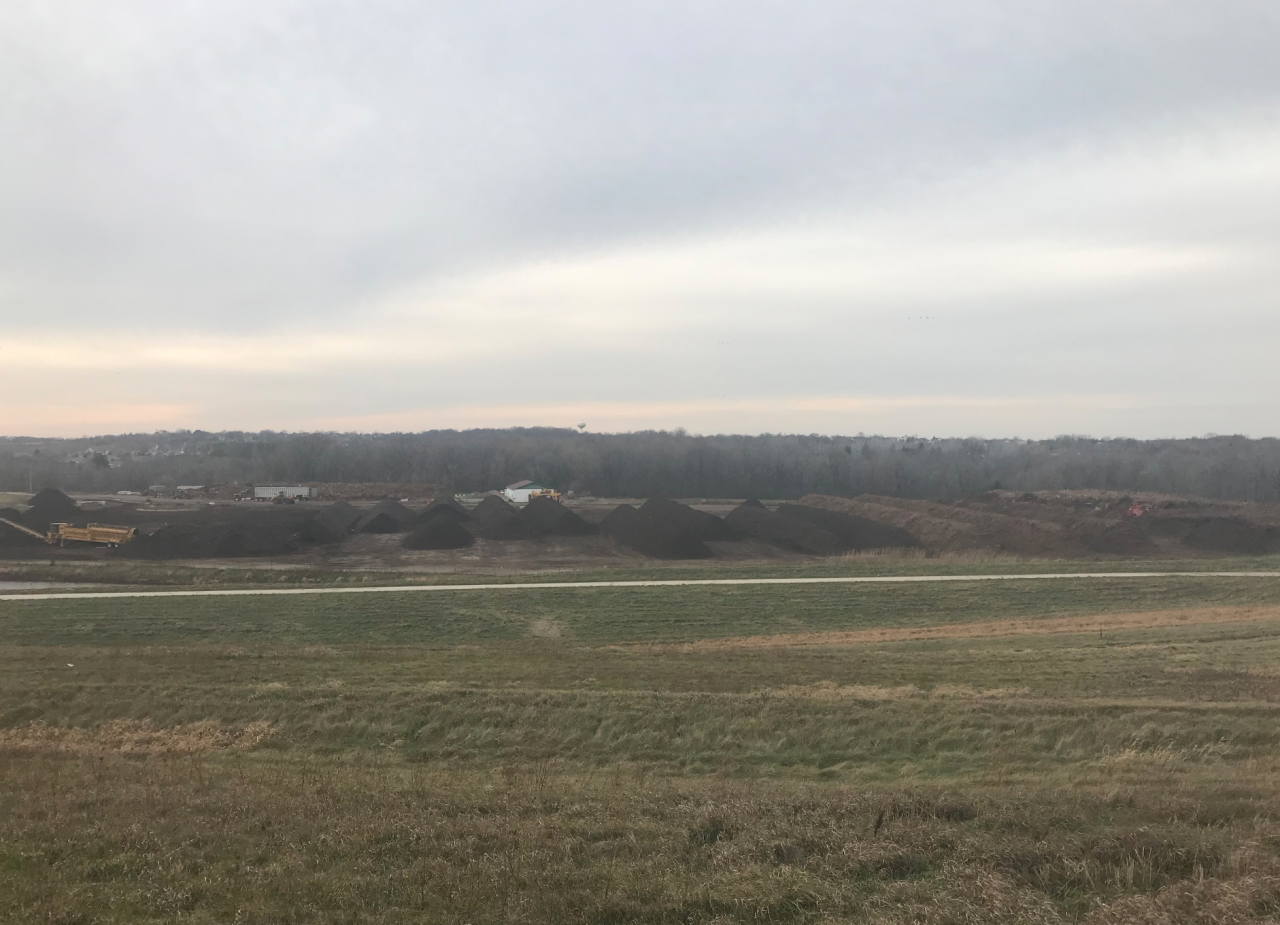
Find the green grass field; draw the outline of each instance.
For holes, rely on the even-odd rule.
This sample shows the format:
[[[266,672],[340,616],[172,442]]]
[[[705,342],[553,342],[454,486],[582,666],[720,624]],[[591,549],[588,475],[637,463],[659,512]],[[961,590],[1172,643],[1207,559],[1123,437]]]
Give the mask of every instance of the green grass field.
[[[1271,922],[1280,908],[1280,579],[1169,578],[973,584],[767,586],[0,602],[0,920],[19,922],[544,922],[549,923],[906,922]],[[744,636],[862,632],[857,642],[836,637],[757,643]]]

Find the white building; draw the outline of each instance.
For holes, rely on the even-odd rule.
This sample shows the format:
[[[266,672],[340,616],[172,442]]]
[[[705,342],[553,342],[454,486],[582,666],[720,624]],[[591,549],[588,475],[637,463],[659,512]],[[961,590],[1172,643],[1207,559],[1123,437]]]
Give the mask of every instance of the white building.
[[[501,492],[508,501],[519,504],[528,503],[533,492],[549,490],[546,486],[530,480],[522,480],[508,486]]]
[[[314,488],[301,486],[264,486],[254,488],[254,500],[271,500],[277,497],[282,497],[298,499],[309,499],[316,496]]]

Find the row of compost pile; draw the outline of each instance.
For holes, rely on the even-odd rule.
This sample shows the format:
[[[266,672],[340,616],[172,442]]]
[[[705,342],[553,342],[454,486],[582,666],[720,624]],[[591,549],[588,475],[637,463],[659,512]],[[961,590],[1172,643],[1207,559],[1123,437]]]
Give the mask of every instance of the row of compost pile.
[[[1019,492],[995,490],[951,503],[862,495],[852,498],[811,495],[801,499],[801,506],[848,514],[899,527],[916,537],[930,553],[984,552],[1040,558],[1143,558],[1230,555],[1264,555],[1280,552],[1280,506],[1256,503],[1230,502],[1150,494],[1087,490]]]
[[[532,522],[521,516],[521,512],[496,495],[488,495],[471,512],[472,522],[470,526],[475,535],[483,539],[502,541],[531,539],[537,536],[538,532]]]
[[[348,535],[361,517],[359,510],[345,500],[339,500],[323,508],[312,517],[302,523],[298,531],[299,538],[306,542],[321,544],[331,544],[338,543]]]
[[[414,519],[415,514],[398,501],[388,498],[379,502],[356,522],[355,527],[356,532],[372,534],[384,534],[403,532]]]
[[[547,497],[538,497],[531,500],[519,514],[533,531],[540,535],[551,536],[583,536],[592,532],[591,526],[574,513],[566,508],[562,504]]]
[[[734,528],[745,534],[779,546],[814,555],[828,555],[841,551],[843,547],[842,541],[833,533],[807,520],[770,511],[757,501],[749,500],[732,511],[725,519]]]
[[[662,516],[664,505],[659,506],[659,517],[646,510],[648,503],[639,510],[625,503],[608,514],[601,523],[600,529],[621,544],[639,553],[659,559],[682,560],[711,558],[711,550],[699,539],[678,523],[678,518]]]
[[[777,506],[776,513],[781,516],[796,519],[815,526],[835,536],[846,550],[857,550],[891,548],[921,548],[921,542],[908,531],[892,525],[879,523],[863,517],[798,504],[784,503]]]
[[[743,539],[743,534],[723,519],[707,512],[701,511],[667,498],[656,497],[648,500],[638,508],[640,512],[650,519],[684,531],[695,540],[702,542],[725,541],[734,541]]]
[[[254,523],[248,518],[237,519],[220,523],[182,523],[163,525],[142,531],[134,540],[116,551],[120,555],[132,558],[160,560],[166,559],[231,558],[286,555],[298,551],[291,538],[296,534],[297,522]]]

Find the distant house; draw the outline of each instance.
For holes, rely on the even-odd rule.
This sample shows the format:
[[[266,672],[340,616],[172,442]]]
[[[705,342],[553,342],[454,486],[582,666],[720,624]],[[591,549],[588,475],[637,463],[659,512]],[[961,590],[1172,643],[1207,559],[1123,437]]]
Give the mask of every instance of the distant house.
[[[533,492],[550,490],[545,485],[529,480],[522,480],[507,486],[502,492],[503,496],[508,500],[514,503],[523,504],[528,502]]]

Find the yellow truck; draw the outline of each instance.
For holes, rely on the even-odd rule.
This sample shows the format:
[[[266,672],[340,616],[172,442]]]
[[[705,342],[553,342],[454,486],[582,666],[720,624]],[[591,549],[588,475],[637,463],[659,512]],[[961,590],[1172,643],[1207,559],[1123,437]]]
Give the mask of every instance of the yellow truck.
[[[67,523],[50,523],[47,533],[42,533],[10,520],[0,518],[0,522],[49,544],[62,546],[68,541],[95,543],[112,547],[117,547],[131,541],[137,534],[136,528],[92,523],[84,527],[77,527]]]

